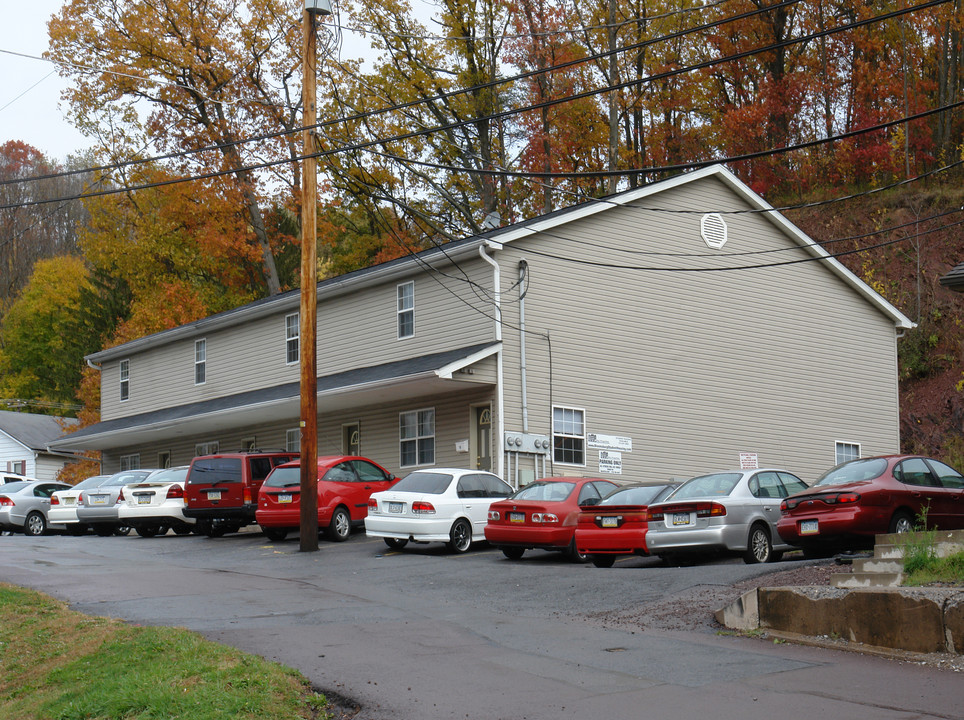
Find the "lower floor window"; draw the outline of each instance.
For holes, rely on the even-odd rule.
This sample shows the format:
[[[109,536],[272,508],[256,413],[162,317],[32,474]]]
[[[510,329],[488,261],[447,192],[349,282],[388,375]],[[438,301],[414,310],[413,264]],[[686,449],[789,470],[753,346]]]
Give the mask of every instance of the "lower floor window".
[[[432,465],[435,461],[435,409],[423,409],[414,411],[399,414],[400,466],[405,467],[421,465]]]
[[[195,455],[199,456],[215,454],[219,452],[219,441],[212,441],[214,442],[197,443],[195,449]]]
[[[585,419],[583,410],[563,407],[553,407],[553,458],[554,462],[577,465],[585,465]]]
[[[300,439],[301,435],[300,428],[286,430],[286,451],[291,452],[300,452]]]
[[[139,454],[120,455],[119,471],[123,471],[139,469],[140,467],[140,458]]]
[[[860,445],[855,443],[835,442],[835,464],[840,464],[852,460],[861,458]]]

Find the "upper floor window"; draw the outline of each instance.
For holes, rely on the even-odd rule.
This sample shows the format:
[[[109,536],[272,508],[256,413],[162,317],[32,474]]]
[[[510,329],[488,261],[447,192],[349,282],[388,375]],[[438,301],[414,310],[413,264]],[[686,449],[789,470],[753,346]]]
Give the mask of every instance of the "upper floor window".
[[[553,407],[553,456],[554,462],[576,465],[585,465],[585,411],[579,409],[560,407]]]
[[[401,339],[414,336],[414,281],[397,285],[397,322],[398,338]]]
[[[852,460],[861,458],[861,449],[859,444],[842,442],[835,442],[835,464],[840,464]]]
[[[127,359],[120,361],[119,366],[120,388],[120,400],[125,401],[129,399],[130,395],[130,361]]]
[[[299,362],[300,356],[300,313],[295,313],[285,316],[286,342],[286,363],[290,365]]]
[[[415,411],[400,413],[399,417],[400,459],[400,466],[405,467],[423,465],[432,465],[435,461],[435,409],[424,409]]]
[[[198,385],[206,383],[206,340],[202,339],[195,342],[195,384]]]

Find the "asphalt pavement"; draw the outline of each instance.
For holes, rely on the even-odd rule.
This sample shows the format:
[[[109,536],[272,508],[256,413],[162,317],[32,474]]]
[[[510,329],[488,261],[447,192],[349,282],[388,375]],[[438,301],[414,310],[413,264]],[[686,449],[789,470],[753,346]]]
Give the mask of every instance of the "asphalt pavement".
[[[213,639],[297,668],[322,691],[345,698],[362,720],[608,718],[787,720],[913,720],[964,717],[964,675],[914,663],[718,633],[708,628],[665,632],[608,625],[598,619],[607,612],[664,602],[685,593],[731,584],[788,565],[748,566],[735,560],[678,568],[661,567],[654,559],[631,558],[608,570],[566,562],[559,555],[531,551],[518,563],[485,546],[464,555],[451,555],[439,544],[394,551],[360,533],[339,544],[322,541],[318,552],[300,553],[297,538],[274,544],[255,531],[218,538],[168,536],[150,539],[135,537],[0,537],[0,581],[38,589],[69,602],[78,611],[141,623],[188,627]]]

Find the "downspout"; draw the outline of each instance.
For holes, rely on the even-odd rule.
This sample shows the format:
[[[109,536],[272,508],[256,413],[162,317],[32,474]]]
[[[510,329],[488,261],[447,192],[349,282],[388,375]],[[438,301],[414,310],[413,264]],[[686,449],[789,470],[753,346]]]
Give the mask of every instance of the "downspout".
[[[497,356],[497,392],[496,396],[497,414],[497,419],[496,433],[498,453],[497,466],[495,472],[500,478],[504,476],[504,463],[505,459],[504,442],[504,389],[503,354],[501,346]],[[499,265],[493,258],[486,254],[486,245],[498,250],[502,246],[486,242],[479,246],[479,256],[493,267],[493,280],[495,312],[495,338],[501,345],[502,339],[501,277]]]
[[[528,433],[527,381],[526,344],[525,315],[525,298],[526,292],[525,281],[527,273],[527,264],[526,260],[521,260],[518,265],[519,271],[519,303],[520,325],[520,361],[521,383],[522,423],[522,433]]]

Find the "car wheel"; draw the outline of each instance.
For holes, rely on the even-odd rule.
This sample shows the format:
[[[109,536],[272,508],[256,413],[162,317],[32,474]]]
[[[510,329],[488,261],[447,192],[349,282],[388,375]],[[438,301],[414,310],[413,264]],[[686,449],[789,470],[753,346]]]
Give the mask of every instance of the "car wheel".
[[[500,549],[505,557],[511,560],[518,560],[522,558],[526,549],[522,548],[510,547],[505,547]]]
[[[343,507],[339,506],[333,513],[328,529],[328,538],[336,542],[341,542],[347,540],[351,532],[351,519],[347,510]]]
[[[763,563],[769,562],[773,554],[771,540],[766,528],[759,524],[751,527],[746,551],[744,555],[744,562],[748,564]]]
[[[616,559],[616,555],[606,555],[591,555],[590,559],[593,565],[598,568],[612,568]]]
[[[399,550],[405,547],[408,543],[408,539],[396,538],[391,538],[387,537],[383,539],[386,545],[390,548],[395,550]]]
[[[152,538],[159,534],[159,526],[153,525],[149,525],[145,526],[142,526],[135,528],[136,533],[141,537],[146,538]]]
[[[207,536],[211,538],[217,538],[221,537],[226,533],[228,529],[224,523],[217,522],[213,522],[208,525],[204,531]]]
[[[447,545],[453,552],[464,553],[468,551],[472,542],[472,532],[470,524],[464,519],[457,519],[450,530],[450,540]]]
[[[130,534],[132,527],[124,525],[118,525],[113,530],[113,534],[119,536],[126,536]]]
[[[193,527],[186,523],[181,523],[174,526],[173,529],[176,535],[181,536],[190,535],[193,531]]]
[[[905,511],[898,511],[891,520],[889,528],[889,533],[896,533],[900,534],[912,532],[914,529],[914,522],[912,516]]]
[[[287,530],[284,528],[266,528],[262,527],[263,534],[270,540],[274,542],[279,542],[284,540],[287,535]]]
[[[45,534],[47,530],[47,523],[42,513],[34,512],[27,516],[24,527],[24,534],[31,536],[41,536]]]
[[[579,553],[576,547],[575,539],[574,537],[569,546],[565,552],[566,557],[572,562],[581,563],[585,563],[590,559],[587,553]]]

